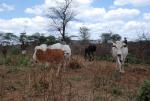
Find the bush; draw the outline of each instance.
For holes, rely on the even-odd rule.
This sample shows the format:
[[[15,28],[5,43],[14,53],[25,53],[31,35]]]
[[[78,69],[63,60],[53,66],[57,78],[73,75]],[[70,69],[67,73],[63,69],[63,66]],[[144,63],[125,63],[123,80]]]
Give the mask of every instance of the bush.
[[[141,60],[130,54],[129,53],[126,59],[127,62],[133,64],[138,64],[142,63],[142,60]]]
[[[7,58],[3,60],[5,65],[10,65],[11,63],[11,59],[12,58],[8,57]]]
[[[117,95],[121,95],[122,93],[121,89],[118,87],[116,86],[112,88],[112,94]]]
[[[146,80],[142,86],[140,90],[139,94],[137,98],[137,101],[150,101],[150,80]]]
[[[10,50],[12,55],[18,55],[19,53],[19,49],[14,47]]]
[[[114,61],[113,57],[110,55],[105,55],[103,56],[98,56],[97,55],[96,60],[104,60],[112,62]]]
[[[29,61],[29,59],[25,57],[22,57],[20,60],[19,58],[18,65],[27,66]]]
[[[129,53],[126,59],[126,62],[132,64],[138,64],[143,63],[142,60],[141,60],[130,54]],[[110,55],[104,55],[102,56],[98,56],[97,55],[96,60],[104,60],[112,62],[115,62],[115,58],[114,60],[113,57]]]

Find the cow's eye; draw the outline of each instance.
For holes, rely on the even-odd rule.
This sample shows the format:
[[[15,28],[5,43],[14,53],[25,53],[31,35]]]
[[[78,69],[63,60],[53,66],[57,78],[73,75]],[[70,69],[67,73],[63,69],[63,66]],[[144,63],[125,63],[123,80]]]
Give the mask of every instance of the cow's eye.
[[[114,44],[112,47],[116,47]]]
[[[124,48],[128,46],[124,45],[120,48]]]
[[[122,47],[127,47],[127,45],[123,45]]]

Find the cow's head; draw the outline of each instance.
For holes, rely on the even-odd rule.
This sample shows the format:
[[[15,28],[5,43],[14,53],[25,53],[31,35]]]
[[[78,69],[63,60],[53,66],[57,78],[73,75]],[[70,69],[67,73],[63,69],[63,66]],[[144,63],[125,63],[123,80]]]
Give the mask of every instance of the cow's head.
[[[113,44],[112,48],[113,46],[113,51],[114,51],[117,58],[120,63],[124,62],[123,61],[123,50],[126,46],[127,47],[125,43],[124,45],[124,43],[120,41],[117,41],[114,43]]]

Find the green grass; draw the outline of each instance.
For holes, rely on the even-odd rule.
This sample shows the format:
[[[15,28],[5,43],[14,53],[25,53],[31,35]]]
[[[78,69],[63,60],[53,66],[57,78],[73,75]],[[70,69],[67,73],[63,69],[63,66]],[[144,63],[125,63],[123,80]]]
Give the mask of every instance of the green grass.
[[[71,77],[73,78],[69,78],[69,80],[79,82],[83,79],[80,77]]]
[[[102,98],[103,97],[97,96],[96,95],[95,101],[103,101]]]

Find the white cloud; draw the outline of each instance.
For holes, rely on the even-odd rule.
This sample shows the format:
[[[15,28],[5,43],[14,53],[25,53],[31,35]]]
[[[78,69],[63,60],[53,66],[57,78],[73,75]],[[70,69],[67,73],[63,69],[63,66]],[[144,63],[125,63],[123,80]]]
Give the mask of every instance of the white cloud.
[[[118,6],[122,6],[130,4],[134,6],[150,6],[150,0],[115,0],[114,3],[114,5]]]
[[[36,16],[32,18],[13,18],[8,20],[2,19],[0,19],[0,24],[1,22],[0,27],[1,31],[6,32],[12,32],[18,35],[25,30],[26,30],[27,34],[32,34],[36,32],[46,33],[47,32],[45,28],[47,27],[47,18],[45,18],[40,16]]]
[[[41,15],[44,13],[44,6],[42,5],[37,5],[31,8],[26,8],[25,12],[30,14]]]
[[[150,30],[150,23],[142,21],[130,21],[126,23],[124,29],[126,31],[135,31],[143,28],[148,31],[149,30],[150,32],[149,28]]]
[[[125,34],[131,39],[135,40],[135,39],[139,38],[137,37],[143,33],[143,31],[147,33],[144,34],[150,34],[149,31],[150,33],[150,22],[138,21],[129,21],[126,23],[125,24],[123,28],[124,33],[127,33]],[[124,34],[122,34],[124,35],[126,35]]]
[[[130,19],[135,17],[139,15],[140,13],[140,11],[136,9],[127,9],[119,8],[117,9],[108,11],[107,14],[105,14],[104,18],[109,20],[113,20],[124,19]]]
[[[144,15],[143,15],[145,20],[150,20],[150,13],[144,13]]]
[[[96,22],[102,20],[103,16],[105,15],[106,11],[104,8],[97,8],[89,7],[87,8],[81,8],[83,9],[78,8],[78,10],[79,14],[75,17],[78,19],[80,19],[84,22]]]
[[[1,3],[0,6],[0,12],[7,11],[11,11],[15,9],[14,6],[6,4],[7,3]]]

